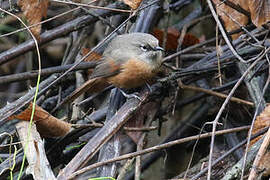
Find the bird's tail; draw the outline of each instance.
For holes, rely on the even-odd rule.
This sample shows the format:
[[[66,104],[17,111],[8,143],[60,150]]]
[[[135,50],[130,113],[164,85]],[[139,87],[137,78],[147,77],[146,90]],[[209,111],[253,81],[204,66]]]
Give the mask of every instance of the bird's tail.
[[[98,77],[96,78],[90,79],[85,82],[82,86],[76,89],[73,93],[68,96],[59,104],[54,108],[53,112],[57,109],[64,104],[73,102],[78,97],[85,92],[89,93],[93,93],[98,92],[109,86],[109,83],[107,82],[105,78],[102,78]]]
[[[105,79],[97,77],[97,78],[90,79],[86,81],[83,85],[75,90],[71,95],[66,98],[70,99],[66,102],[72,102],[82,94],[85,92],[90,93],[100,92],[100,91],[109,86],[109,85]]]

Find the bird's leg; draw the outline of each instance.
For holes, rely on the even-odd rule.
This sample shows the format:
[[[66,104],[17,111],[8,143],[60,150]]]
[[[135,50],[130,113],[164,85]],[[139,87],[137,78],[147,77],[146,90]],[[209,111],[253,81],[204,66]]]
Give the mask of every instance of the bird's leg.
[[[120,89],[119,88],[120,92],[124,95],[123,96],[127,98],[127,99],[134,98],[138,99],[139,101],[143,101],[142,100],[138,95],[138,93],[134,93],[130,94],[125,93],[124,90]]]
[[[151,86],[147,83],[146,82],[146,86],[149,90],[150,94],[153,92]]]

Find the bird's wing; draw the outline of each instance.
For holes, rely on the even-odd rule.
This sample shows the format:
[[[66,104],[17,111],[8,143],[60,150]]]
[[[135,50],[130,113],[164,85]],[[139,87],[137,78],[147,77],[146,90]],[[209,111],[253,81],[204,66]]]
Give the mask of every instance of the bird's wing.
[[[90,79],[99,78],[97,77],[102,77],[104,78],[112,76],[117,74],[120,73],[121,69],[121,61],[115,62],[117,61],[112,60],[107,58],[108,59],[102,60],[101,60],[100,64],[96,66],[93,73],[91,74]]]
[[[117,63],[113,60],[111,60],[107,58],[108,59],[101,60],[99,65],[97,65],[90,77],[88,81],[85,82],[82,86],[78,88],[71,94],[62,101],[56,108],[58,108],[62,105],[66,103],[71,102],[73,101],[83,93],[86,92],[91,92],[89,93],[97,92],[103,89],[108,86],[109,86],[108,82],[106,81],[106,77],[109,77],[118,74],[121,70],[121,61],[117,61],[120,63]]]

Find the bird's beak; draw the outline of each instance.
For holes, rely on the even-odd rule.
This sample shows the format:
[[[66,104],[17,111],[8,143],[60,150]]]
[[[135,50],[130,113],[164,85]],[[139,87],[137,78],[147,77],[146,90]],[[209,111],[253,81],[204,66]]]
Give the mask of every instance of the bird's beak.
[[[153,49],[156,51],[164,51],[164,49],[162,47],[158,46]]]

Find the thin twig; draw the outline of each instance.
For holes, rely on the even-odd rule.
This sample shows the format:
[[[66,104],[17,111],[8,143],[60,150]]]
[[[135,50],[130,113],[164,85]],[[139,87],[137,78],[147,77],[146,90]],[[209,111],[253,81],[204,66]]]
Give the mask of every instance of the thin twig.
[[[266,150],[269,145],[270,141],[270,127],[267,132],[263,142],[255,159],[253,163],[253,165],[250,173],[249,178],[248,180],[252,180],[256,178],[257,172],[256,170],[262,158],[265,153]],[[251,140],[249,140],[252,132],[253,126],[255,122],[255,116],[257,119],[257,113],[258,113],[257,109],[259,109],[259,106],[258,106],[254,115],[254,122],[252,122],[252,125],[250,129],[248,139],[248,143],[247,148]],[[268,87],[268,86],[270,82],[270,69],[269,67],[268,73],[268,77],[264,87],[263,90],[262,94],[264,95],[265,92]],[[269,65],[270,64],[270,60],[269,59],[268,54],[266,54],[266,58]],[[261,97],[259,103],[259,105],[262,101],[263,97]],[[242,170],[242,178],[244,173]],[[243,157],[246,157],[246,153],[245,151],[245,156]],[[246,150],[247,152],[247,149]]]
[[[20,73],[10,75],[2,76],[0,78],[0,84],[3,84],[15,82],[32,79],[36,78],[38,75],[38,70],[33,70],[31,71]],[[75,64],[70,64],[66,65],[56,66],[53,67],[42,69],[40,75],[43,76],[47,76],[55,73],[59,73],[64,72],[72,67]],[[73,69],[72,71],[83,70],[91,68],[93,68],[96,66],[97,62],[93,61],[89,62],[83,62]]]
[[[225,153],[220,157],[213,162],[212,166],[214,166],[218,163],[220,162],[235,151],[242,146],[246,144],[248,140],[246,139],[244,140],[234,147],[230,149],[230,150]],[[193,176],[191,180],[195,180],[199,179],[202,175],[206,173],[208,169],[208,167],[206,167],[199,172],[199,173],[194,176]],[[267,131],[267,128],[262,129],[260,132],[259,132],[255,134],[250,138],[252,139],[256,139],[254,138],[258,137],[263,134]]]
[[[36,103],[38,91],[39,91],[40,76],[41,70],[41,59],[38,42],[36,38],[31,31],[29,27],[17,16],[1,8],[0,7],[0,11],[4,11],[3,12],[8,14],[14,17],[20,21],[24,27],[26,27],[28,32],[30,33],[31,37],[34,41],[35,47],[37,52],[38,62],[38,74],[36,86],[35,94],[33,100],[33,106],[29,123],[29,125],[27,133],[27,141],[24,147],[25,154],[24,152],[24,154],[22,163],[18,177],[19,180],[21,176],[24,167],[25,159],[26,161],[26,156],[28,149],[29,140],[31,131],[31,124],[32,126],[34,116]]]
[[[246,61],[240,56],[232,45],[223,27],[223,26],[220,21],[215,11],[212,3],[211,0],[207,0],[208,5],[213,16],[218,26],[225,41],[229,48],[238,60],[244,63],[246,63]]]
[[[228,97],[228,95],[221,93],[206,89],[198,87],[197,87],[186,85],[179,83],[178,82],[179,87],[182,87],[180,88],[191,90],[205,93],[211,95],[222,98],[224,98],[224,99]],[[230,97],[232,98],[230,100],[237,103],[246,105],[254,107],[254,103],[238,98],[234,97]]]
[[[65,4],[69,4],[79,6],[91,8],[98,9],[100,9],[114,11],[119,12],[130,13],[133,11],[129,10],[119,9],[106,7],[91,5],[90,4],[78,3],[69,1],[55,0],[51,0],[51,1]]]
[[[39,22],[28,26],[28,28],[31,28],[45,23],[51,21],[67,14],[75,11],[80,9],[82,7],[77,7],[72,9],[71,9],[57,15],[55,15],[55,16]],[[7,36],[23,31],[23,30],[27,30],[27,28],[23,27],[25,28],[21,28],[17,30],[7,33],[3,34],[0,35],[0,38],[3,37]],[[90,4],[95,2],[98,0],[92,0],[92,1],[87,4]]]
[[[229,101],[233,94],[240,84],[244,79],[246,76],[250,71],[265,55],[270,49],[270,48],[268,48],[261,57],[260,57],[249,66],[247,70],[246,70],[230,92],[226,99],[222,105],[215,119],[212,123],[212,134],[210,147],[209,158],[209,162],[208,167],[209,165],[207,179],[210,180],[211,178],[211,171],[212,163],[213,153],[214,145],[215,135],[216,127],[218,123],[218,121],[221,115]]]
[[[75,172],[67,178],[70,179],[72,179],[81,174],[94,168],[102,166],[116,161],[120,161],[126,159],[130,159],[130,158],[145,154],[156,151],[171,147],[172,146],[179,144],[180,144],[194,140],[196,140],[199,138],[205,138],[210,137],[212,133],[204,133],[204,134],[192,136],[185,138],[180,139],[166,143],[149,148],[139,151],[132,153],[126,154],[103,162],[99,162],[91,165]],[[225,130],[221,130],[216,132],[216,135],[220,135],[229,133],[236,132],[249,129],[249,126],[243,126],[245,127],[234,128]]]

